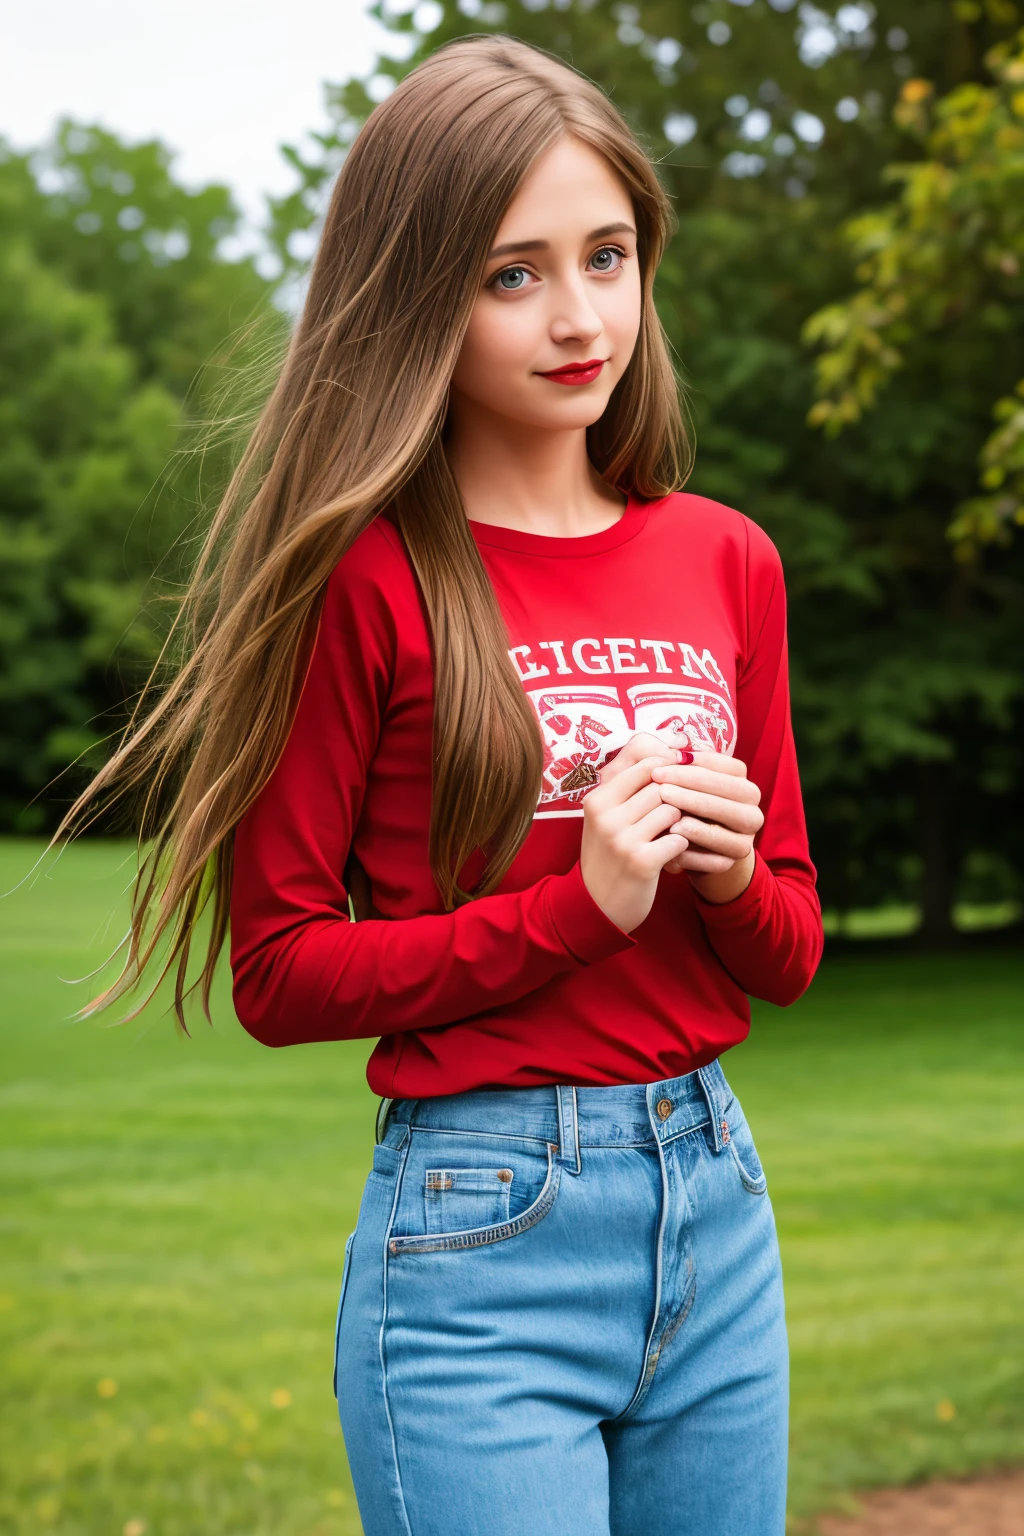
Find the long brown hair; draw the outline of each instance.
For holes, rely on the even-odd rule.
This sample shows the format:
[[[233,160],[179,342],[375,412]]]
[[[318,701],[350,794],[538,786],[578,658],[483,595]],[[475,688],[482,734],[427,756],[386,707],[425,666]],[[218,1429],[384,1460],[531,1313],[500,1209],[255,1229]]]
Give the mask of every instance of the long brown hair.
[[[445,46],[407,76],[361,128],[334,186],[303,308],[277,381],[217,511],[177,618],[171,649],[180,664],[157,668],[117,750],[68,813],[57,836],[88,824],[100,805],[140,789],[139,835],[148,845],[136,882],[121,977],[90,1006],[96,1009],[133,988],[159,951],[158,979],[174,969],[176,1015],[183,1026],[190,949],[200,915],[210,908],[209,942],[199,981],[204,1009],[228,925],[234,829],[269,777],[282,751],[326,580],[347,548],[382,510],[395,517],[422,591],[434,648],[435,700],[431,865],[446,910],[469,898],[458,877],[475,849],[488,858],[474,897],[494,891],[526,836],[539,793],[542,761],[537,724],[507,653],[507,634],[442,448],[448,388],[495,230],[533,161],[567,132],[603,153],[631,194],[637,222],[644,313],[635,352],[603,415],[589,432],[589,457],[608,483],[646,499],[681,485],[690,461],[673,372],[652,297],[653,278],[670,228],[669,206],[649,160],[614,107],[597,87],[555,59],[508,38],[476,36]]]

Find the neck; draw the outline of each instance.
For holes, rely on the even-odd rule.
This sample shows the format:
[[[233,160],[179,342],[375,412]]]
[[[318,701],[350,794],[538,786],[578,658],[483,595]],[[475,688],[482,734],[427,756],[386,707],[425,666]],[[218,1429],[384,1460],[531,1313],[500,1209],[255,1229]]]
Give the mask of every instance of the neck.
[[[585,428],[557,431],[528,426],[492,415],[471,402],[452,399],[446,454],[468,518],[477,522],[550,536],[576,537],[594,533],[617,522],[625,506],[625,497],[602,480],[588,459]]]

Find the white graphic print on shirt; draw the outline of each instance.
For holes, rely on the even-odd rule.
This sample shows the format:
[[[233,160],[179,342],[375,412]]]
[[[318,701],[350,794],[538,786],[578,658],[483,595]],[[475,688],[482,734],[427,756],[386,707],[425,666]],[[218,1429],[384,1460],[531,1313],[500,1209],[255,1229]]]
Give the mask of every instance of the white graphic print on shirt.
[[[736,724],[727,681],[709,649],[699,652],[690,644],[620,638],[602,641],[587,638],[573,642],[544,641],[536,649],[549,652],[555,668],[535,659],[533,647],[520,644],[509,652],[524,683],[549,675],[553,680],[542,688],[526,688],[541,725],[544,748],[544,775],[536,816],[582,815],[581,799],[597,781],[601,766],[637,731],[672,740],[676,732],[685,732],[692,748],[730,754],[735,750]],[[697,686],[652,680],[623,689],[610,682],[610,675],[653,671],[663,675],[675,672],[694,679]],[[575,670],[609,676],[609,682],[589,686],[574,675]],[[571,653],[577,669],[568,666],[566,652]],[[573,677],[571,682],[558,683],[558,675]],[[653,665],[637,659],[647,653]]]

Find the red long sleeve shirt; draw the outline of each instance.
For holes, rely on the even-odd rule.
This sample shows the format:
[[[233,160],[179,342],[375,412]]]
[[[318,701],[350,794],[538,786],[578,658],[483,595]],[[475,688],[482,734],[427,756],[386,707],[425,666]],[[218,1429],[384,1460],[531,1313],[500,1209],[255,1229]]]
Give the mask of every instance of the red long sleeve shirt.
[[[380,1036],[367,1068],[370,1087],[381,1096],[418,1098],[487,1086],[654,1081],[694,1070],[744,1038],[750,1026],[747,993],[785,1005],[810,983],[823,947],[820,913],[808,849],[789,714],[783,577],[779,557],[766,535],[743,515],[695,495],[675,494],[650,504],[631,499],[617,524],[590,536],[560,539],[471,523],[509,631],[511,656],[540,720],[546,762],[542,792],[528,838],[496,893],[445,914],[428,863],[433,709],[432,647],[418,587],[399,534],[383,515],[354,543],[329,580],[317,637],[289,739],[277,769],[236,831],[231,920],[235,1007],[244,1028],[267,1045]],[[582,799],[603,761],[635,732],[684,728],[694,746],[737,754],[763,794],[754,876],[745,894],[723,906],[701,901],[686,876],[662,875],[651,915],[627,936],[593,903],[580,874]],[[343,872],[351,848],[369,878],[376,917],[352,923]]]

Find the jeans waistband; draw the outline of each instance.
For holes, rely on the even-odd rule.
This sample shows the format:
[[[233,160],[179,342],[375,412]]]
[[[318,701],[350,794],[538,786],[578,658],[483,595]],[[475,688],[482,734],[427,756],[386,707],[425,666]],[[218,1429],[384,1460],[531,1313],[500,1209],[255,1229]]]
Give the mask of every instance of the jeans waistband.
[[[378,1120],[378,1141],[394,1142],[415,1128],[496,1134],[541,1140],[559,1147],[559,1161],[571,1172],[580,1172],[580,1147],[654,1145],[705,1126],[716,1152],[730,1139],[725,1112],[732,1095],[718,1059],[690,1073],[652,1083],[594,1087],[552,1086],[472,1091],[449,1096],[383,1102]]]

